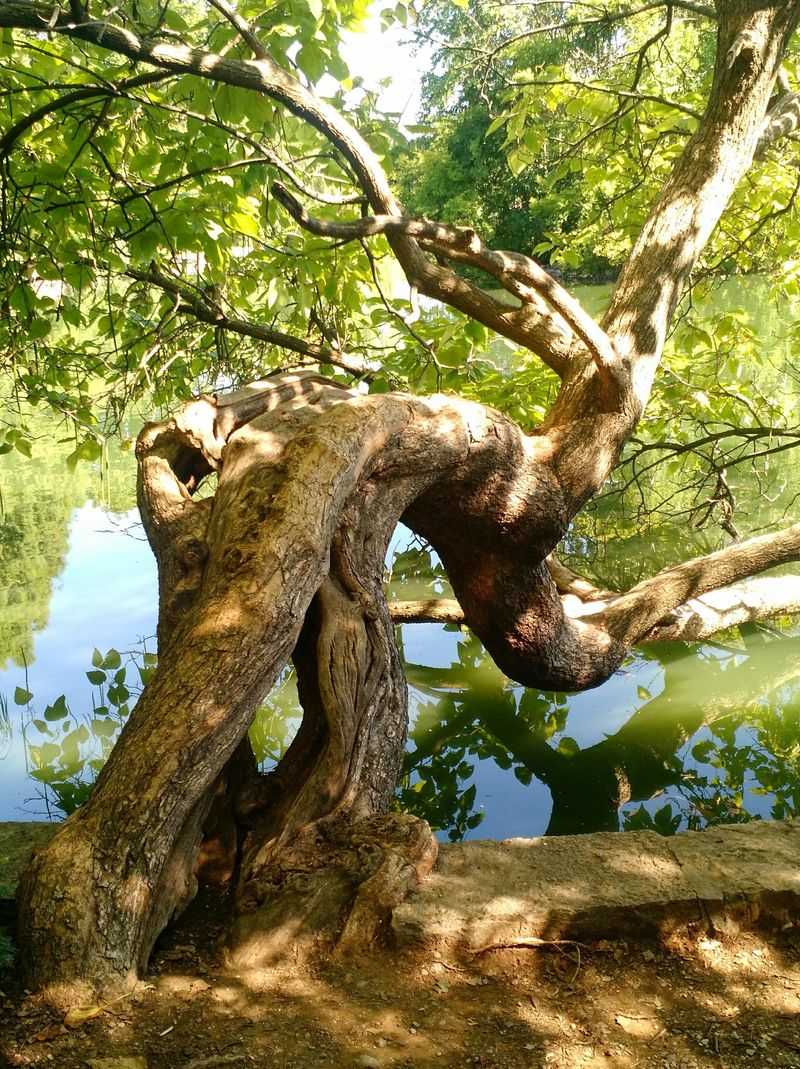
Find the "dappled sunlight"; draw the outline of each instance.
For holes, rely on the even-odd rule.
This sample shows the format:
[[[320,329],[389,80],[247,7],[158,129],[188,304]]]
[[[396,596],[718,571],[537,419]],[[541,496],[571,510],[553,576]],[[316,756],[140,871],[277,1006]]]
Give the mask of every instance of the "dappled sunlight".
[[[763,686],[787,648],[748,630],[699,650],[706,681],[696,691],[675,645],[631,653],[691,597],[798,556],[800,528],[742,541],[732,521],[734,498],[720,465],[714,496],[686,511],[692,526],[717,518],[734,545],[674,567],[614,598],[601,590],[586,614],[561,597],[549,560],[560,544],[580,542],[579,517],[635,440],[684,288],[695,274],[758,266],[767,221],[789,212],[800,189],[756,209],[746,255],[715,229],[750,166],[798,23],[799,4],[657,4],[549,26],[535,13],[490,44],[469,0],[458,0],[431,38],[448,53],[465,16],[481,33],[468,49],[488,114],[471,139],[474,150],[505,126],[490,186],[527,176],[493,214],[464,201],[456,214],[514,222],[511,252],[496,252],[471,228],[404,216],[391,184],[439,138],[437,77],[469,111],[471,88],[438,54],[430,67],[425,139],[410,140],[339,54],[343,30],[368,17],[368,0],[306,0],[288,30],[274,9],[257,13],[212,0],[210,14],[136,8],[45,10],[39,0],[0,2],[10,127],[1,137],[4,348],[10,391],[59,412],[75,440],[67,463],[104,463],[104,441],[138,399],[173,418],[147,425],[136,440],[137,506],[158,567],[158,662],[145,658],[133,702],[120,650],[93,651],[89,680],[101,693],[85,723],[74,722],[63,693],[36,717],[28,677],[13,690],[32,776],[70,819],[28,863],[17,893],[18,978],[8,999],[16,1065],[98,1063],[98,1052],[154,1069],[254,1062],[290,1069],[433,1069],[650,1065],[653,1044],[669,1069],[684,1055],[693,1069],[739,1046],[732,1061],[800,1051],[800,1020],[756,1036],[800,966],[800,821],[800,760],[797,693]],[[473,636],[462,635],[450,670],[403,663],[383,584],[386,550],[399,518],[435,549]],[[436,833],[463,840],[480,825],[476,761],[494,762],[540,799],[549,837],[455,844],[437,851]],[[259,701],[293,660],[303,714],[296,736],[261,725],[247,741]],[[619,276],[600,323],[559,283],[560,271],[597,265]],[[30,452],[35,436],[15,416],[0,431],[0,453]],[[694,425],[735,426],[723,401],[694,399]],[[399,4],[381,22],[421,25],[439,5]],[[574,694],[611,682],[614,710],[595,697],[576,729]],[[681,396],[664,388],[649,411],[682,423]],[[97,1004],[70,1007],[51,996],[59,985],[93,992]],[[197,855],[206,837],[217,844],[215,892]],[[411,752],[405,760],[409,681],[420,696]],[[747,609],[738,626],[793,606],[777,599]],[[21,530],[3,523],[1,549],[20,553]],[[502,337],[513,352],[495,366],[488,351]],[[473,281],[484,273],[512,302]],[[420,297],[453,310],[429,317]]]

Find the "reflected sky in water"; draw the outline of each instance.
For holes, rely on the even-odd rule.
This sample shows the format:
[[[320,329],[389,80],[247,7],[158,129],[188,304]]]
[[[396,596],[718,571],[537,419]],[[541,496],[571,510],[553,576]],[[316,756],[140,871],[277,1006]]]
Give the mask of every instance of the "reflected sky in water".
[[[432,821],[443,838],[495,838],[632,826],[652,826],[666,832],[711,821],[770,815],[777,798],[787,816],[795,811],[799,760],[800,654],[797,640],[756,635],[754,646],[658,647],[634,654],[615,676],[598,689],[569,697],[525,690],[502,675],[470,633],[433,624],[405,625],[400,638],[410,686],[409,754],[400,793],[401,803]],[[28,667],[7,663],[0,676],[7,728],[0,750],[0,820],[58,818],[81,800],[140,687],[143,651],[155,649],[156,568],[134,510],[112,513],[90,500],[71,512],[64,565],[53,579],[46,626],[35,635]],[[264,768],[272,766],[290,741],[301,716],[290,670],[261,710],[251,735]],[[120,664],[103,669],[108,684],[121,672],[126,701],[109,702],[108,690],[93,686],[87,677],[95,649],[120,651]],[[772,773],[777,789],[755,794],[760,785],[752,766],[758,766],[764,783]],[[27,707],[13,702],[18,686],[34,693]],[[428,555],[421,553],[418,576],[432,571]],[[393,548],[405,550],[409,534],[400,529]]]
[[[410,734],[399,803],[430,820],[443,838],[506,837],[642,826],[666,833],[714,822],[800,815],[800,638],[770,629],[744,630],[699,647],[659,646],[636,651],[603,687],[573,696],[527,691],[504,677],[469,633],[435,624],[403,626],[400,640],[409,683]],[[135,513],[134,457],[112,446],[103,465],[82,465],[70,475],[63,464],[67,451],[44,420],[32,461],[6,454],[0,464],[0,820],[60,818],[81,802],[152,667],[157,600],[156,567]],[[719,530],[692,531],[668,525],[646,529],[616,505],[606,514],[600,503],[597,530],[590,518],[581,517],[563,549],[569,564],[620,590],[670,562],[725,544]],[[274,766],[298,727],[300,713],[290,669],[265,701],[250,734],[263,768]],[[391,594],[409,598],[449,593],[436,560],[399,529],[393,541]],[[774,493],[770,497],[742,471],[740,486],[731,477],[743,514],[759,525],[778,521],[796,491],[790,455],[770,468]],[[598,536],[612,521],[615,539]]]

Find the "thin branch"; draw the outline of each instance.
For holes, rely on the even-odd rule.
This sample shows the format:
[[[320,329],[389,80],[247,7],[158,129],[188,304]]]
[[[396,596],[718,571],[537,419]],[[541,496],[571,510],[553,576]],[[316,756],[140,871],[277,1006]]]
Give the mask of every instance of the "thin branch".
[[[224,0],[209,0],[210,4],[215,8],[231,23],[250,48],[257,60],[263,60],[268,58],[268,52],[257,36],[250,23],[239,14],[235,9]]]
[[[311,342],[266,326],[226,315],[216,302],[212,301],[208,295],[159,271],[154,265],[147,271],[129,268],[125,275],[134,279],[157,287],[168,293],[178,296],[183,302],[176,310],[179,314],[188,315],[216,327],[297,353],[314,361],[337,367],[368,382],[375,377],[367,362],[357,356]]]
[[[0,138],[0,163],[8,156],[14,145],[24,133],[45,118],[78,102],[98,97],[111,97],[120,95],[133,88],[162,81],[170,75],[159,72],[151,72],[133,77],[114,85],[84,86],[48,102],[35,109],[12,125]]]
[[[521,32],[501,42],[490,51],[486,53],[489,63],[503,50],[526,39],[549,33],[562,33],[567,30],[590,26],[611,26],[616,22],[623,21],[641,14],[667,7],[668,15],[673,7],[684,8],[696,14],[702,14],[712,19],[716,17],[714,10],[700,5],[666,2],[659,0],[639,7],[626,9],[618,12],[603,11],[595,17],[569,20],[540,25]]]
[[[714,7],[687,0],[655,0],[657,1],[635,9],[630,9],[624,13],[623,17],[627,17],[647,11],[666,6],[669,2],[676,8],[684,10],[715,21],[718,17]],[[498,0],[498,2],[489,4],[490,7],[535,8],[542,6],[561,6],[565,0]],[[596,9],[597,5],[573,0],[574,6],[578,6]]]
[[[573,79],[536,79],[516,80],[504,79],[507,85],[514,88],[534,86],[543,87],[566,85],[585,90],[628,100],[657,103],[665,107],[677,110],[698,121],[702,119],[702,113],[686,105],[657,94],[621,89]]]
[[[254,150],[260,156],[244,161],[238,161],[236,165],[242,165],[246,162],[257,163],[264,162],[280,171],[301,193],[318,202],[332,205],[365,204],[367,199],[360,193],[339,195],[329,194],[311,189],[297,174],[290,165],[283,160],[271,149],[258,140],[247,135],[226,123],[190,109],[169,104],[163,101],[155,101],[128,94],[127,98],[145,107],[151,107],[186,118],[192,118],[207,126],[212,126],[227,134],[238,142]],[[179,177],[159,186],[151,187],[147,194],[158,189],[166,188],[183,180]]]

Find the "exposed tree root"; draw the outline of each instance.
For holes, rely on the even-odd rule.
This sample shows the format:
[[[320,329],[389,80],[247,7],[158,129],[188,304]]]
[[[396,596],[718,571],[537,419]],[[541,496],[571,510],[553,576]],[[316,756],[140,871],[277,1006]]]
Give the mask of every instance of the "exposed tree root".
[[[354,821],[339,816],[319,821],[305,828],[273,854],[269,864],[247,868],[240,883],[236,919],[232,929],[229,956],[230,963],[240,969],[271,964],[288,953],[324,951],[348,954],[386,943],[391,912],[430,870],[437,856],[437,843],[426,823],[408,814],[390,813]]]

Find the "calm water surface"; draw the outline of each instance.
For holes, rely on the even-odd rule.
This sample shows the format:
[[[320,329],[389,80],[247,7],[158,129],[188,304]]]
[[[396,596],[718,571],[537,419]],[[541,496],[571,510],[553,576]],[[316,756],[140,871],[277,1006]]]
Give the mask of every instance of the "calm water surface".
[[[757,632],[699,646],[654,646],[634,654],[614,677],[596,691],[570,696],[523,689],[502,675],[470,633],[437,625],[409,625],[402,628],[401,643],[410,689],[410,731],[405,775],[399,789],[401,805],[428,818],[444,838],[499,838],[644,826],[668,833],[713,822],[800,814],[800,638]],[[57,444],[53,428],[43,423],[33,462],[7,454],[0,464],[0,820],[59,819],[80,804],[152,666],[156,620],[156,571],[135,507],[133,455],[112,447],[104,464],[68,472],[63,461],[71,446]],[[590,526],[576,531],[570,547],[589,572],[610,583],[621,567],[628,582],[705,546],[702,536],[682,546],[676,530],[638,531],[635,527],[614,540],[599,542]],[[290,671],[262,707],[250,735],[264,768],[277,761],[298,726],[300,713]],[[436,563],[400,528],[394,539],[393,591],[411,597],[445,591]],[[794,488],[784,466],[770,504],[777,509]]]

